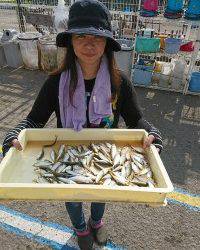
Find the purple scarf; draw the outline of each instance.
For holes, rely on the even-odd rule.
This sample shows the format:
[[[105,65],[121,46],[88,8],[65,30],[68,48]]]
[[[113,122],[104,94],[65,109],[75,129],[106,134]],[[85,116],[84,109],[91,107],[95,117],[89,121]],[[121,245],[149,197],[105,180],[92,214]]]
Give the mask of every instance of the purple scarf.
[[[69,97],[70,71],[66,71],[62,72],[60,79],[59,86],[59,103],[61,120],[63,128],[72,128],[77,131],[80,131],[86,123],[86,109],[85,86],[83,75],[81,68],[78,62],[76,64],[77,67],[78,81],[73,97],[73,106],[71,105]],[[112,114],[111,97],[111,89],[110,76],[108,68],[108,64],[107,60],[105,56],[103,56],[101,62],[100,67],[97,74],[94,87],[90,97],[89,108],[89,120],[91,124],[99,125],[103,117],[109,116]]]

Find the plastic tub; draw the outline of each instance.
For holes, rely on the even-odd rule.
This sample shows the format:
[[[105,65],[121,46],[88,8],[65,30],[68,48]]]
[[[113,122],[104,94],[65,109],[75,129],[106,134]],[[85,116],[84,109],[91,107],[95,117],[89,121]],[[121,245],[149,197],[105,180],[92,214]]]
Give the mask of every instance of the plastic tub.
[[[180,46],[180,51],[190,52],[194,51],[194,42],[192,41],[189,42]]]
[[[22,146],[23,150],[19,151],[12,147],[3,159],[0,165],[0,199],[15,200],[58,200],[73,201],[102,202],[126,202],[148,204],[159,206],[166,204],[165,200],[168,193],[173,191],[173,186],[160,157],[154,145],[152,145],[144,150],[153,173],[154,178],[156,182],[156,187],[113,186],[107,187],[104,185],[80,184],[42,183],[32,183],[36,176],[33,165],[44,144],[53,142],[57,135],[57,141],[54,149],[58,148],[61,144],[70,145],[89,145],[91,141],[98,142],[108,141],[125,146],[128,144],[137,147],[141,147],[144,140],[148,137],[148,133],[144,130],[130,129],[106,129],[106,134],[104,129],[84,129],[77,133],[72,129],[26,129],[22,130],[18,137],[19,141]],[[46,149],[45,154],[50,152],[51,148]]]
[[[160,38],[150,38],[142,37],[138,36],[136,39],[136,52],[141,53],[152,53],[159,52],[160,50]]]
[[[6,59],[3,47],[1,43],[0,44],[0,67],[3,67],[7,65],[6,60]]]
[[[191,78],[189,84],[189,91],[196,92],[200,92],[200,72],[193,72],[191,76]]]
[[[169,54],[175,54],[179,52],[182,41],[181,39],[171,38],[166,38],[165,41],[165,52]]]
[[[21,53],[18,41],[14,40],[9,42],[3,43],[3,46],[6,59],[7,65],[12,68],[18,68],[22,66],[23,66],[23,62]]]
[[[143,9],[149,11],[157,11],[158,9],[158,0],[143,0],[142,5],[143,5]]]
[[[185,1],[181,0],[168,0],[167,3],[167,9],[169,9],[171,11],[178,12],[183,10],[183,5],[184,3],[183,2]]]
[[[31,69],[38,69],[38,49],[37,42],[39,37],[41,37],[41,34],[37,33],[33,33],[31,32],[29,33],[22,33],[18,35],[19,43],[23,61],[26,68]]]
[[[188,5],[188,9],[187,7],[186,14],[189,15],[200,15],[200,1],[198,0],[189,0]]]
[[[145,85],[150,85],[151,83],[153,72],[153,66],[136,65],[135,66],[133,73],[133,80],[134,84]]]
[[[2,45],[0,41],[0,67],[3,67],[7,65],[6,62],[6,60],[4,50]],[[3,33],[0,33],[0,40],[1,40]]]
[[[14,68],[18,68],[22,66],[23,64],[23,62],[20,50],[18,41],[16,40],[17,32],[18,31],[14,30],[8,29],[9,30],[4,30],[3,33],[1,40],[6,60],[6,64],[10,67]]]

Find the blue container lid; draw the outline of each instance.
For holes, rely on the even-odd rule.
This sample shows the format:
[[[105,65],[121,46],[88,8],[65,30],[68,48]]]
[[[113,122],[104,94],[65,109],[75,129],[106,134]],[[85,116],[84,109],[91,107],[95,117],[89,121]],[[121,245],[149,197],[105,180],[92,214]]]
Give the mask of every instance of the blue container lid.
[[[200,77],[200,72],[193,72],[191,75],[191,77]]]
[[[173,38],[167,38],[166,37],[165,42],[173,44],[181,44],[182,42],[182,40],[181,39]]]

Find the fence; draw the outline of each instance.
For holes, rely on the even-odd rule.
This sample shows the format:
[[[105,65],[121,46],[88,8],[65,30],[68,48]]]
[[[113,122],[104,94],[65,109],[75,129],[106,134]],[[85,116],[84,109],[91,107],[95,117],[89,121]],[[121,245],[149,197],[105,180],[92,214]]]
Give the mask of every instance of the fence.
[[[41,31],[47,29],[50,33],[53,32],[52,25],[53,27],[52,19],[53,11],[57,4],[58,4],[58,0],[4,0],[0,2],[0,30],[4,29],[13,28],[21,32],[32,31],[36,30]],[[133,37],[133,31],[136,27],[136,15],[133,14],[137,12],[139,5],[139,0],[116,0],[106,1],[102,0],[101,2],[105,4],[110,10],[112,15],[112,23],[114,28],[115,36],[119,38],[124,35],[125,37],[129,39]],[[65,0],[66,6],[70,6],[75,0]]]

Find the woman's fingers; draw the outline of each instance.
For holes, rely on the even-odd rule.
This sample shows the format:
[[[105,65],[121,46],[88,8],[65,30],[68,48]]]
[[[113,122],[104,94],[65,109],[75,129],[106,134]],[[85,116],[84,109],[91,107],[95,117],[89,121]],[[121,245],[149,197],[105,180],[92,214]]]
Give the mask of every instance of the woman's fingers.
[[[17,139],[14,139],[12,142],[12,144],[16,149],[21,151],[22,150],[22,146],[21,145]]]
[[[151,145],[155,139],[156,138],[152,135],[150,135],[146,138],[145,139],[143,143],[143,148],[145,149]]]

